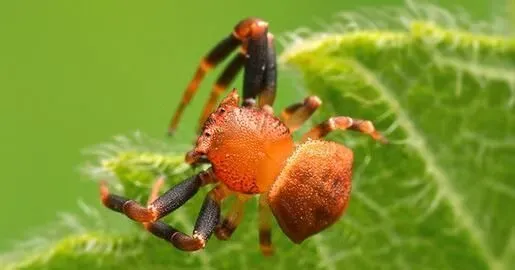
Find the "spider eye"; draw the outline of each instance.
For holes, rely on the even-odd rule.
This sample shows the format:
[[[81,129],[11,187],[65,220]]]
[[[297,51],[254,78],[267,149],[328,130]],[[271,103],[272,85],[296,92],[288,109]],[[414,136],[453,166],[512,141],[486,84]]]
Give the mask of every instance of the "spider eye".
[[[211,133],[207,132],[204,132],[204,136],[209,137],[211,136]]]
[[[225,113],[226,111],[226,109],[225,108],[221,108],[220,111],[221,113]]]

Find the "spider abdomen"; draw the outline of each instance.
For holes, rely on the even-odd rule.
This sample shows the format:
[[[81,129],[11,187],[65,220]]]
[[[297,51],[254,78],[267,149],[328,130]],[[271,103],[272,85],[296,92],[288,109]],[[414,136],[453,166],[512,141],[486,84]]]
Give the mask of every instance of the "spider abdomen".
[[[295,243],[300,243],[307,238],[323,230],[336,222],[346,209],[350,195],[352,174],[353,154],[351,150],[340,144],[333,142],[318,140],[313,140],[300,145],[287,161],[284,168],[271,188],[268,198],[272,211],[284,233]]]

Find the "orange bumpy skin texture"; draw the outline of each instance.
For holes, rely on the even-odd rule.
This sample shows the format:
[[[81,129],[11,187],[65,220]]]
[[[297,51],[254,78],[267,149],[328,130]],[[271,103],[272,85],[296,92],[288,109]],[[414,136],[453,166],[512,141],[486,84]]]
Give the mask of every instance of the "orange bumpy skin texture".
[[[286,160],[294,150],[294,143],[288,128],[283,124],[275,116],[258,109],[238,107],[227,100],[208,118],[205,124],[203,133],[198,138],[196,147],[194,151],[205,154],[212,164],[213,171],[218,179],[228,186],[231,190],[248,194],[262,193],[268,190],[284,165]]]
[[[353,159],[353,152],[344,146],[333,142],[318,140],[313,140],[300,145],[288,160],[283,170],[271,188],[268,198],[272,211],[284,233],[295,243],[300,243],[307,238],[323,230],[336,222],[346,209],[350,195]]]

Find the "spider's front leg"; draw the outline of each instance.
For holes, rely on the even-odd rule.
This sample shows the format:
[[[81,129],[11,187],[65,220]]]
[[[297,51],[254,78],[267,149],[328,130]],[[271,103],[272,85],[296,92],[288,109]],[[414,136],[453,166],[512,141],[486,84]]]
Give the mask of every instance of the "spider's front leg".
[[[238,74],[241,69],[244,68],[243,91],[243,95],[244,105],[249,106],[256,104],[256,98],[259,98],[258,102],[258,106],[272,105],[275,99],[277,75],[276,66],[276,54],[272,34],[268,32],[268,23],[258,18],[246,18],[238,23],[230,35],[218,42],[216,46],[212,48],[202,60],[183,94],[181,101],[172,118],[169,125],[169,134],[173,134],[178,124],[184,110],[191,100],[198,88],[205,75],[210,69],[214,68],[234,51],[240,45],[242,50],[231,60],[217,80],[211,91],[210,97],[204,106],[202,114],[199,120],[200,127],[213,110],[220,96],[232,82]]]
[[[235,29],[236,35],[242,36],[247,35],[247,59],[244,67],[243,90],[243,106],[254,106],[256,103],[256,98],[258,98],[258,107],[262,107],[266,105],[272,106],[275,100],[277,79],[277,71],[276,54],[274,44],[274,38],[272,34],[268,32],[268,23],[257,19],[252,25],[251,20],[244,20],[237,25]]]
[[[217,45],[211,49],[211,50],[201,61],[193,77],[184,92],[181,100],[169,124],[168,132],[171,136],[176,129],[183,112],[197,91],[200,84],[209,70],[215,67],[226,58],[234,50],[241,45],[241,41],[233,34],[231,34],[220,41],[219,41]],[[226,86],[225,84],[231,82],[243,65],[244,59],[243,55],[236,57],[226,69],[222,76],[218,79],[217,86],[213,87],[213,92],[217,93],[219,92],[223,92]]]
[[[102,181],[100,188],[100,194],[102,202],[107,208],[124,214],[128,217],[139,222],[152,222],[159,219],[180,207],[198,192],[199,188],[207,184],[215,182],[216,180],[211,170],[208,170],[191,177],[178,184],[154,200],[146,207],[131,199],[109,193],[106,183]]]
[[[135,201],[127,198],[110,193],[105,183],[102,182],[100,188],[100,194],[102,202],[106,207],[114,211],[121,213],[134,220],[143,223],[146,229],[155,235],[171,243],[178,248],[182,250],[189,251],[197,250],[203,248],[219,221],[220,213],[220,203],[227,193],[223,186],[217,186],[206,196],[198,217],[193,234],[191,237],[158,220],[175,210],[184,204],[198,192],[199,188],[208,184],[218,182],[210,169],[189,178],[178,184],[154,200],[152,195],[148,206],[144,207]],[[152,193],[155,194],[155,187]]]

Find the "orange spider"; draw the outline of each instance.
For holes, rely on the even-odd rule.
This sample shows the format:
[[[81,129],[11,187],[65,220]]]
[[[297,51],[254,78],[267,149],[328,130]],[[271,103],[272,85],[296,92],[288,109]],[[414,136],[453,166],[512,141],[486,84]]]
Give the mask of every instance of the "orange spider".
[[[313,96],[307,97],[303,102],[291,105],[282,111],[280,119],[273,115],[272,105],[275,99],[276,79],[276,62],[272,36],[268,31],[268,24],[260,19],[248,18],[237,24],[233,33],[219,43],[202,61],[187,89],[170,125],[169,132],[173,132],[184,109],[196,91],[206,71],[215,66],[230,54],[236,47],[241,46],[242,50],[226,68],[214,86],[211,96],[200,119],[200,134],[193,149],[186,154],[186,162],[190,164],[207,163],[211,164],[210,168],[181,182],[160,196],[156,195],[163,180],[156,182],[146,208],[133,200],[109,193],[106,183],[101,184],[101,200],[105,206],[143,224],[149,232],[171,243],[180,250],[193,251],[204,248],[213,231],[218,239],[225,240],[231,236],[242,219],[244,203],[254,195],[259,195],[259,240],[262,253],[270,256],[273,252],[270,229],[272,214],[276,219],[281,229],[293,242],[299,244],[307,238],[329,227],[340,218],[347,206],[350,197],[353,159],[353,152],[343,145],[321,139],[333,130],[355,130],[369,135],[382,142],[387,142],[375,129],[370,121],[341,116],[331,118],[317,125],[307,132],[298,143],[293,142],[292,133],[308,119],[321,104],[320,98]],[[209,184],[216,184],[205,198],[191,237],[159,220],[181,206],[194,196],[200,188]],[[229,93],[213,113],[214,106],[220,96],[243,67],[244,71],[243,101],[240,107],[240,98],[235,89]],[[221,216],[221,202],[230,195],[235,195],[237,199],[225,218]]]

